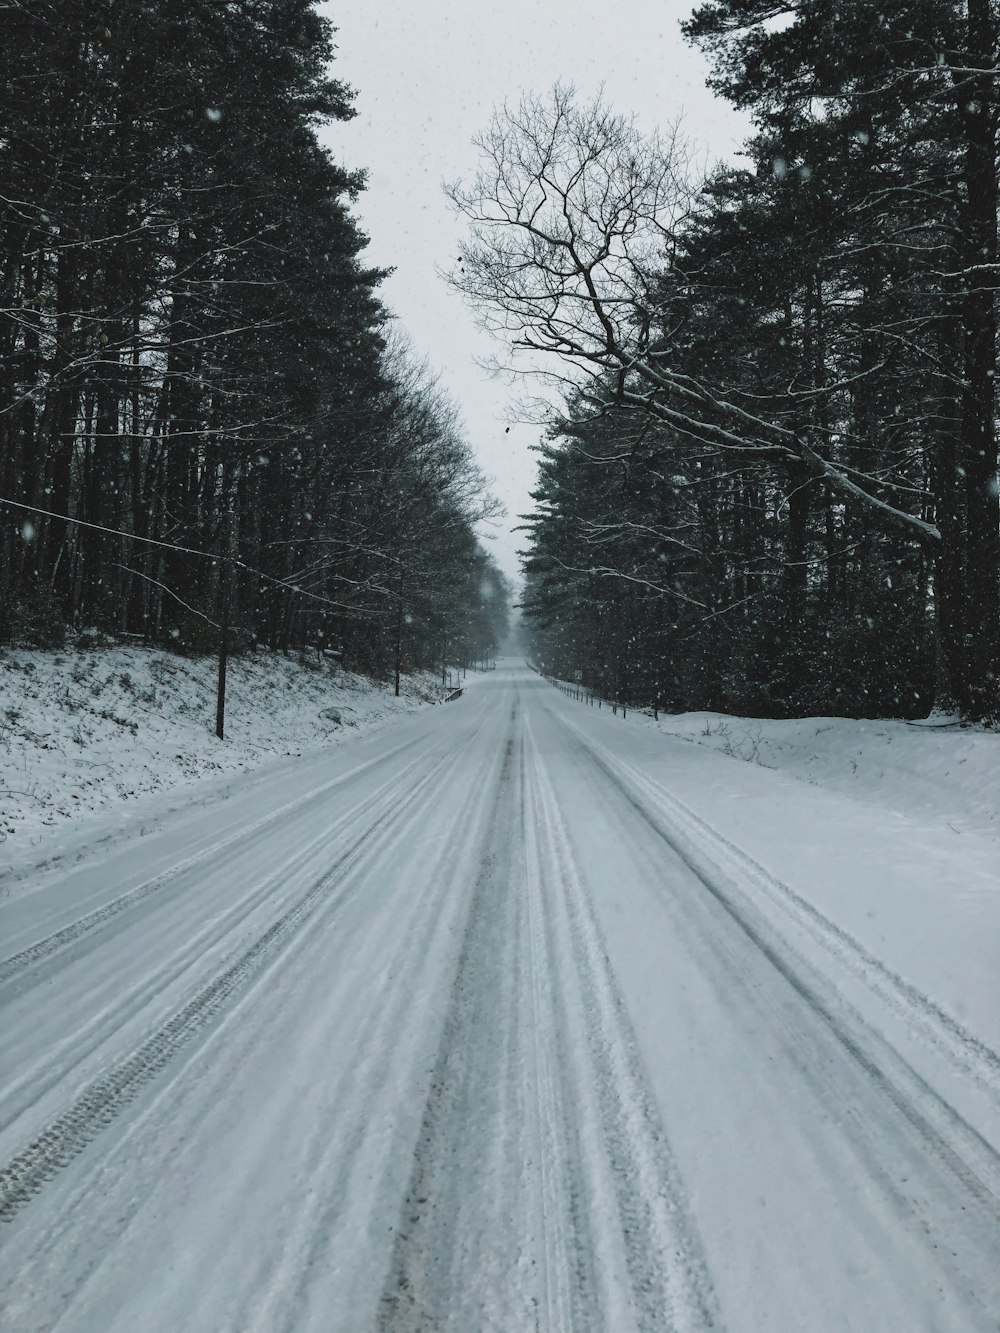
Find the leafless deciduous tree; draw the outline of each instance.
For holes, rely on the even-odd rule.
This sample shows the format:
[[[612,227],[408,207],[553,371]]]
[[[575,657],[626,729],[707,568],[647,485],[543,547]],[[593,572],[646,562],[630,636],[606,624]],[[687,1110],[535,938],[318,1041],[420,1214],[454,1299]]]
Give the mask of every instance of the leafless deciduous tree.
[[[620,406],[649,414],[695,443],[800,470],[866,510],[877,524],[901,529],[926,546],[936,547],[941,537],[935,525],[873,493],[818,450],[807,432],[741,405],[723,386],[710,384],[679,370],[672,349],[673,329],[662,297],[679,231],[696,206],[700,187],[691,170],[691,154],[676,125],[664,134],[644,134],[632,119],[612,112],[599,98],[582,105],[571,88],[557,86],[547,98],[527,96],[515,107],[505,106],[476,142],[482,158],[472,181],[449,186],[448,196],[469,225],[470,240],[450,278],[478,312],[482,326],[505,342],[511,355],[499,362],[516,373],[538,376],[578,392],[595,410]],[[831,395],[841,386],[830,383],[823,391]]]

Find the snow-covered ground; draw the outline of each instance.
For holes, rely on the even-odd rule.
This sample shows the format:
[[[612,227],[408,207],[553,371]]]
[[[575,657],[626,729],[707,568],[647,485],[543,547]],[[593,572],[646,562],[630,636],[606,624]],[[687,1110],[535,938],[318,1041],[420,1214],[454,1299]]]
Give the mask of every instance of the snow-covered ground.
[[[329,658],[321,666],[316,657],[257,652],[229,659],[224,742],[214,736],[217,659],[187,657],[142,647],[104,646],[51,652],[12,649],[0,653],[0,875],[22,872],[89,842],[132,832],[139,814],[151,825],[184,800],[208,798],[226,792],[230,778],[281,758],[309,753],[441,698],[432,674],[404,677],[402,697],[396,700],[391,687],[339,669]]]
[[[957,832],[987,832],[1000,840],[1000,732],[963,727],[938,716],[923,722],[815,717],[793,720],[748,719],[713,713],[690,713],[660,718],[659,729],[733,757],[768,767],[901,813],[921,814],[930,819],[950,823]]]
[[[817,716],[791,720],[741,717],[713,712],[661,714],[656,721],[648,711],[630,710],[623,719],[626,725],[644,727],[702,746],[724,756],[774,770],[904,816],[950,825],[956,834],[970,832],[1000,837],[1000,731],[960,725],[955,719],[936,715],[925,721],[875,720]],[[555,681],[555,685],[576,702],[583,688],[570,682]]]
[[[244,781],[216,806],[191,804],[142,839],[118,844],[0,902],[0,1067],[0,1215],[6,1218],[0,1306],[11,1329],[114,1332],[449,1333],[704,1333],[997,1333],[1000,1215],[1000,861],[994,836],[762,767],[575,703],[529,671],[511,664],[471,683],[462,699]]]

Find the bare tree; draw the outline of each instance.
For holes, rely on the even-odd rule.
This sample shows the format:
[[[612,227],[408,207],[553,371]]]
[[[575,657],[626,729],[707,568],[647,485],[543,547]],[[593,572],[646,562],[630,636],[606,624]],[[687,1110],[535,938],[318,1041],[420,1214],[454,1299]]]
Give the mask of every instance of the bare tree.
[[[621,406],[651,415],[693,442],[791,468],[861,506],[880,525],[894,527],[933,549],[941,542],[937,526],[884,500],[818,451],[807,432],[739,405],[723,387],[709,385],[678,369],[671,348],[674,333],[663,295],[679,231],[696,206],[700,186],[691,178],[690,153],[676,125],[664,134],[644,135],[632,119],[612,113],[599,98],[580,106],[573,89],[557,85],[547,99],[527,95],[516,107],[505,106],[476,142],[483,161],[471,183],[450,185],[447,195],[470,226],[470,242],[450,279],[476,309],[482,325],[510,346],[507,369],[573,387],[595,410]],[[832,396],[841,386],[829,383],[822,392]]]

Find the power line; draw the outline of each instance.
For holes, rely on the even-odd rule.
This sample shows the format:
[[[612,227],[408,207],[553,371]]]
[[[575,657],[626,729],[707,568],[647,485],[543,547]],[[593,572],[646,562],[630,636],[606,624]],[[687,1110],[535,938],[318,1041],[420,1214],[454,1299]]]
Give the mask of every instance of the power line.
[[[155,585],[160,588],[187,610],[205,621],[214,628],[221,630],[221,626],[216,622],[212,621],[208,616],[182,599],[165,584],[139,571],[116,562],[113,566]]]
[[[230,564],[289,592],[333,607],[342,611],[357,614],[356,608],[315,593],[253,567],[237,557],[215,554],[109,527],[6,498],[0,496],[0,503],[16,509],[60,520],[81,527],[179,553],[187,554],[218,563]],[[384,614],[380,612],[368,612],[365,614]]]
[[[79,526],[117,536],[125,537],[149,545],[219,561],[228,558],[170,543],[115,529],[12,500],[0,496],[0,502],[14,508],[69,522]]]

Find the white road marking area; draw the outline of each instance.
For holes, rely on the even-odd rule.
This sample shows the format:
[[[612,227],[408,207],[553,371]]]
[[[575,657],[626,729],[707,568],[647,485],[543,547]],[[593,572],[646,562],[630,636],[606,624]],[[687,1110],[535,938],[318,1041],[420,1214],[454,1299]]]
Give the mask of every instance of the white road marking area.
[[[993,1032],[929,989],[907,948],[868,937],[815,897],[807,876],[791,883],[745,850],[727,825],[727,760],[657,736],[655,755],[626,727],[566,699],[527,669],[510,665],[473,684],[461,699],[304,767],[293,788],[234,795],[213,832],[202,815],[1,907],[0,1146],[0,1328],[100,1333],[495,1331],[864,1333],[997,1330],[1000,1307],[1000,1068]],[[766,810],[773,775],[746,772]],[[706,764],[718,775],[718,798],[704,800]]]

